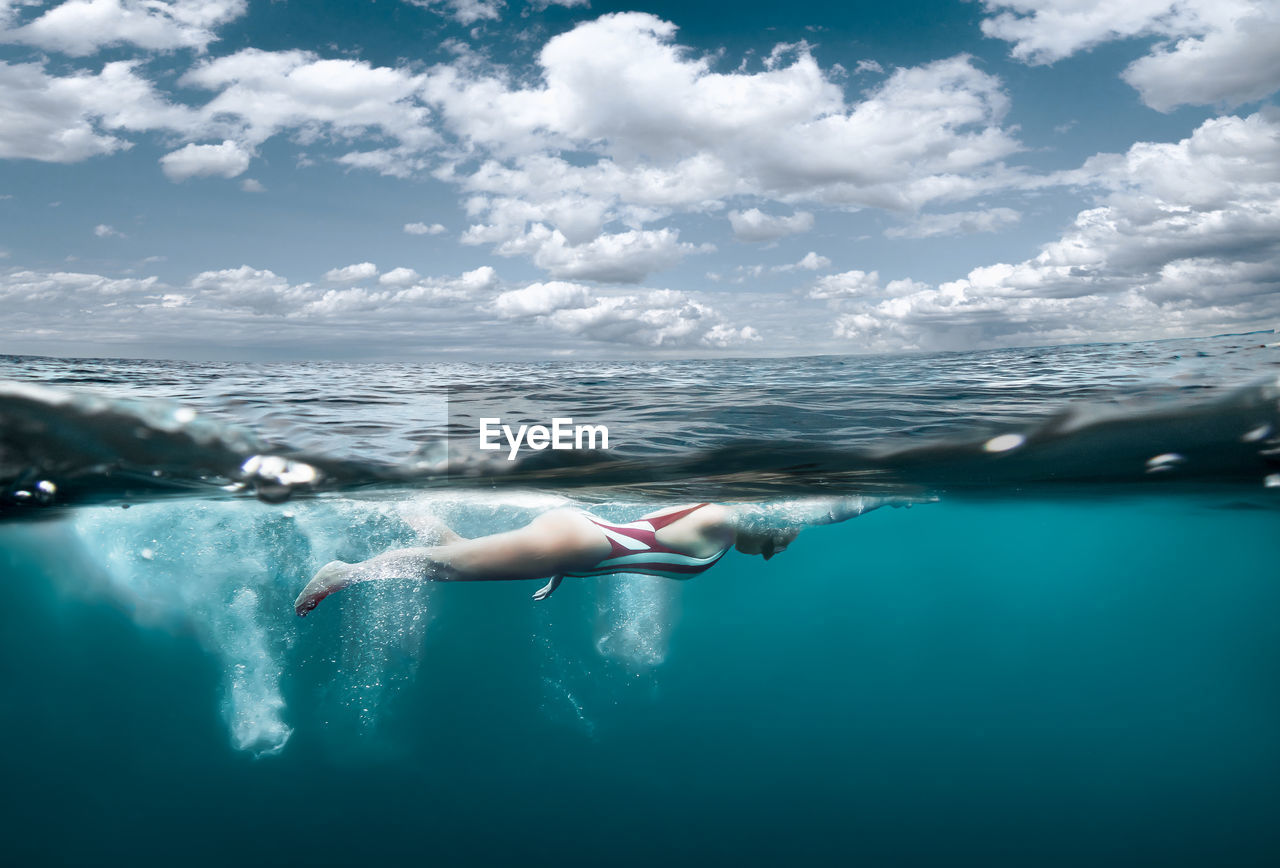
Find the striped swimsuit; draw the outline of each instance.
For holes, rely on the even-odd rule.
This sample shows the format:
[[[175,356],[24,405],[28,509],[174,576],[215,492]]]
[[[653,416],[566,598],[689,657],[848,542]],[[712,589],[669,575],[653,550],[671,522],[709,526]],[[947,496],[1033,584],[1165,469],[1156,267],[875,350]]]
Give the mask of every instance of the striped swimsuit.
[[[583,570],[563,574],[572,577],[589,577],[620,573],[634,573],[676,579],[688,579],[710,568],[727,552],[728,546],[710,557],[698,558],[671,549],[657,540],[656,531],[709,504],[701,503],[691,507],[619,525],[609,523],[589,514],[583,513],[586,518],[602,530],[612,546],[611,552],[594,566]]]

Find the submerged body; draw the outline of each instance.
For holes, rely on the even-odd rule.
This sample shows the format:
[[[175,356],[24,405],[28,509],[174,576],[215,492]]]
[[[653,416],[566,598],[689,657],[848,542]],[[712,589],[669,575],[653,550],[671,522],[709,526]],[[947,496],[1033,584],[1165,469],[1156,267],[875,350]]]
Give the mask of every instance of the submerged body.
[[[354,565],[334,560],[320,569],[295,600],[295,613],[304,617],[326,597],[356,582],[393,579],[412,579],[437,581],[550,580],[533,597],[540,600],[550,596],[564,577],[598,577],[630,572],[685,580],[710,568],[732,548],[768,559],[786,548],[800,528],[761,528],[753,526],[752,507],[701,503],[652,512],[625,524],[612,524],[577,508],[552,509],[520,529],[467,540],[443,525],[436,525],[439,545],[393,550]],[[861,497],[823,503],[803,519],[804,526],[842,521],[882,505],[888,501]]]
[[[709,529],[705,523],[701,529],[704,534],[721,542],[712,554],[696,555],[671,545],[658,538],[660,531],[711,505],[702,502],[693,506],[649,515],[625,524],[613,524],[586,513],[580,513],[604,533],[611,547],[609,554],[589,568],[563,572],[564,577],[589,577],[625,572],[677,579],[687,579],[704,571],[716,563],[732,546],[732,537],[726,520],[714,512],[704,513],[701,517],[721,524],[720,533],[706,534]],[[700,539],[692,542],[694,548],[710,548],[699,545]],[[683,548],[690,548],[690,541],[686,540]]]

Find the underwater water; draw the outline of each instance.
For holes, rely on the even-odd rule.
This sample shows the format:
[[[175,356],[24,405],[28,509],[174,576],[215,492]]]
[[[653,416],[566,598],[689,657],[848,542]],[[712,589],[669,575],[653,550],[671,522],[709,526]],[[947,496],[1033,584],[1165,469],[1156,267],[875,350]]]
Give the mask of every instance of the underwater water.
[[[1186,341],[903,357],[491,367],[250,365],[0,358],[0,569],[8,594],[0,612],[2,833],[13,864],[429,863],[440,864],[1272,865],[1280,855],[1280,463],[1280,351],[1269,334]],[[811,529],[769,563],[734,552],[698,579],[568,580],[549,601],[531,602],[532,582],[356,584],[300,620],[291,601],[319,565],[417,543],[413,517],[431,514],[469,537],[520,526],[550,506],[576,502],[613,519],[696,498],[769,502],[783,519],[798,498],[869,492],[936,500]],[[532,419],[562,408],[616,429],[619,448],[589,461],[484,462],[441,436],[477,408],[508,404]]]

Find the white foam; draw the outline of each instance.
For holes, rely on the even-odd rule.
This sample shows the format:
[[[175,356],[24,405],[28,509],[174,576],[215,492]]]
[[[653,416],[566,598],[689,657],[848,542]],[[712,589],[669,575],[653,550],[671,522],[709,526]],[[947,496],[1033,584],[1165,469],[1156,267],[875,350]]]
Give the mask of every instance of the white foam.
[[[224,681],[222,709],[234,747],[263,757],[282,751],[292,731],[284,719],[285,704],[280,689],[284,652],[288,643],[284,601],[288,589],[279,587],[268,526],[280,520],[277,514],[256,503],[164,503],[141,505],[127,511],[106,507],[77,510],[72,521],[87,560],[99,567],[100,582],[95,586],[121,602],[139,623],[189,633],[220,660]]]
[[[665,660],[678,612],[680,583],[672,580],[638,575],[618,575],[604,579],[597,609],[596,647],[603,656],[643,667],[657,666]]]
[[[283,720],[284,703],[280,690],[281,667],[268,642],[268,637],[258,618],[260,603],[258,593],[245,586],[235,593],[228,608],[229,622],[238,621],[230,633],[236,637],[234,659],[228,670],[228,686],[221,706],[237,749],[252,751],[256,756],[275,755],[283,749],[293,731]]]

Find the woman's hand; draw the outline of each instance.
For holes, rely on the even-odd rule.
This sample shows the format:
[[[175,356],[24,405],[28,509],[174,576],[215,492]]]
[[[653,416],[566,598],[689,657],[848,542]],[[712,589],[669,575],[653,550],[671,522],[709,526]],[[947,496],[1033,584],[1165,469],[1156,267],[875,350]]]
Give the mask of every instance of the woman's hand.
[[[559,586],[564,576],[556,575],[543,587],[533,594],[533,599],[539,601],[547,599]]]

